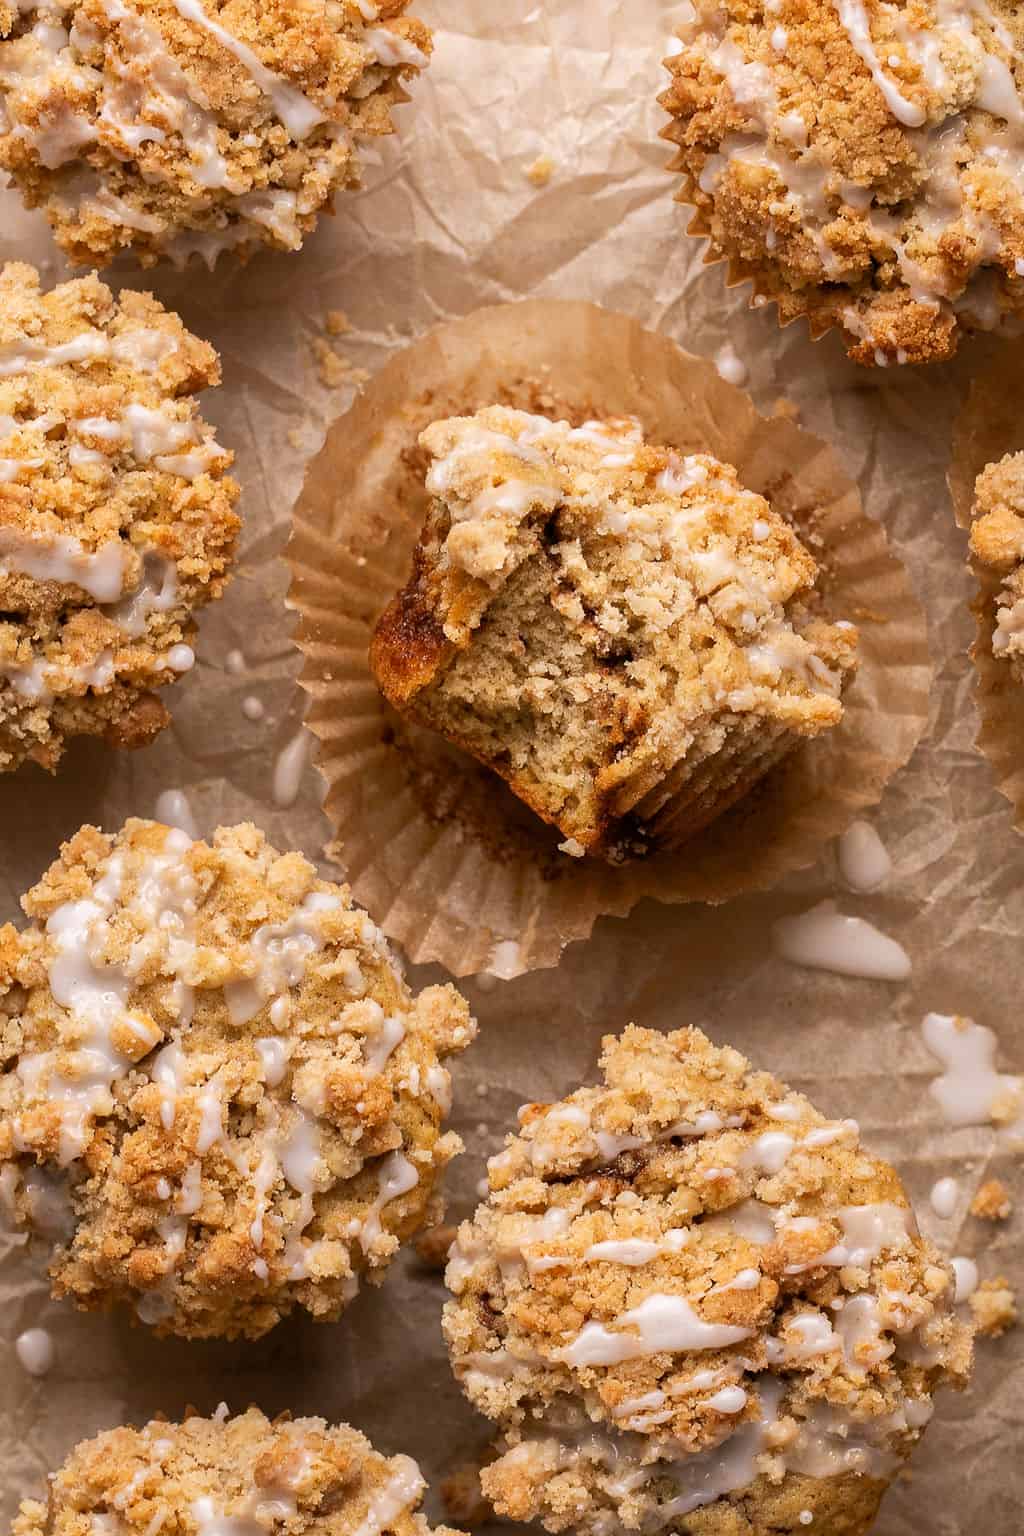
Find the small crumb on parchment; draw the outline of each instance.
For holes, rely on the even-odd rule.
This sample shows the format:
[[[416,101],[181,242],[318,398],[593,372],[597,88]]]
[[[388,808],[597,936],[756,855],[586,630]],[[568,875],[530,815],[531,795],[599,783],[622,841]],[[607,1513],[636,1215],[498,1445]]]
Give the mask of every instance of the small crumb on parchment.
[[[985,1337],[998,1338],[1017,1323],[1018,1315],[1015,1295],[1005,1277],[999,1277],[983,1281],[968,1300],[978,1332]]]
[[[446,1265],[450,1248],[456,1237],[456,1228],[452,1225],[437,1225],[426,1230],[415,1242],[415,1248],[418,1258],[429,1269],[444,1270]]]
[[[336,337],[350,333],[353,327],[346,313],[341,310],[329,310],[325,316],[325,328],[329,336]]]
[[[970,1206],[970,1213],[977,1218],[992,1221],[1000,1221],[1008,1218],[1013,1208],[1012,1201],[1003,1183],[997,1179],[990,1179],[980,1186]]]
[[[312,340],[312,350],[320,380],[325,387],[333,389],[348,385],[358,388],[367,382],[370,376],[367,371],[354,365],[351,360],[335,350],[325,338],[317,337]]]
[[[556,168],[555,162],[549,154],[541,154],[529,165],[524,168],[524,175],[535,187],[545,187],[550,183]]]

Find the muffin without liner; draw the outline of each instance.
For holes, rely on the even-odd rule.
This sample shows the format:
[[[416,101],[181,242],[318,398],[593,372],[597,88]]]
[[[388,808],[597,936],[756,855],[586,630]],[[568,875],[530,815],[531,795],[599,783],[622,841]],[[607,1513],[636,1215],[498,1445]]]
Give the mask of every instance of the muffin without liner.
[[[31,926],[0,931],[0,1194],[15,1222],[50,1242],[53,1292],[89,1309],[124,1303],[161,1334],[259,1337],[296,1306],[325,1321],[338,1318],[366,1276],[377,1283],[403,1240],[441,1217],[438,1176],[462,1143],[441,1127],[450,1105],[450,1079],[442,1058],[467,1046],[476,1030],[465,1001],[452,986],[433,986],[413,997],[382,934],[341,887],[325,882],[299,853],[279,854],[251,824],[217,830],[209,845],[155,822],[132,820],[114,837],[83,827],[24,902]]]
[[[520,1130],[489,1163],[489,1194],[451,1249],[444,1327],[455,1372],[471,1401],[498,1426],[498,1459],[481,1472],[482,1489],[500,1514],[590,1536],[626,1531],[691,1533],[695,1536],[759,1536],[810,1529],[861,1536],[932,1413],[932,1393],[943,1384],[965,1385],[971,1362],[970,1331],[952,1315],[953,1271],[919,1235],[900,1180],[891,1166],[862,1149],[855,1121],[827,1122],[804,1097],[691,1028],[664,1035],[632,1026],[604,1042],[604,1083],[520,1110]]]

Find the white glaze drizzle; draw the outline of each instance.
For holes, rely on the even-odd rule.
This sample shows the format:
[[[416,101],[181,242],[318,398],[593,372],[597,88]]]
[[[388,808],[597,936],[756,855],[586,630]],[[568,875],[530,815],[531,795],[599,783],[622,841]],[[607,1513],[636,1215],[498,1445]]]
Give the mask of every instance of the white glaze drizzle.
[[[15,1341],[15,1351],[19,1362],[29,1375],[39,1378],[48,1374],[54,1362],[55,1352],[52,1338],[48,1331],[40,1328],[32,1328],[20,1334]]]
[[[245,969],[251,973],[240,979],[227,981],[224,989],[230,1017],[236,1025],[249,1022],[270,1002],[301,983],[309,960],[325,943],[321,914],[339,909],[341,899],[332,892],[311,891],[305,898],[297,910],[282,923],[265,924],[257,928],[249,940]]]
[[[365,1252],[370,1252],[382,1232],[381,1214],[384,1207],[416,1187],[419,1182],[419,1175],[415,1167],[403,1153],[396,1151],[386,1157],[380,1167],[378,1174],[378,1194],[367,1210],[358,1235],[358,1241]]]
[[[133,972],[144,960],[149,942],[165,944],[170,968],[176,973],[192,954],[191,925],[197,892],[186,858],[192,841],[177,829],[167,831],[161,851],[148,854],[137,876],[137,886],[131,906],[142,922],[144,934],[136,943],[124,970],[97,964],[92,957],[106,935],[108,923],[121,900],[125,868],[125,852],[117,850],[108,859],[88,898],[64,903],[51,913],[45,926],[56,950],[49,967],[49,986],[55,1001],[71,1014],[79,1042],[76,1052],[54,1051],[22,1056],[16,1070],[28,1095],[38,1091],[45,1077],[47,1096],[59,1105],[62,1123],[59,1163],[65,1167],[82,1153],[91,1119],[112,1109],[111,1086],[160,1041],[151,1024],[135,1017],[126,1006]],[[133,1047],[128,1053],[115,1043],[115,1030],[121,1040],[132,1040]],[[62,1072],[57,1060],[67,1063]]]
[[[600,1322],[587,1322],[570,1344],[557,1351],[555,1358],[574,1367],[606,1366],[664,1351],[716,1349],[752,1336],[752,1329],[702,1320],[686,1298],[654,1292],[637,1306],[620,1315],[614,1322],[617,1329],[630,1329],[636,1332],[613,1331]]]
[[[875,828],[863,820],[856,820],[849,826],[839,839],[838,856],[840,874],[847,885],[856,892],[870,892],[882,886],[891,874],[892,861]]]
[[[400,1455],[390,1459],[391,1475],[386,1483],[371,1496],[365,1513],[352,1536],[378,1536],[393,1525],[399,1515],[418,1502],[425,1488],[425,1481],[416,1462],[408,1456]]]
[[[990,1122],[1001,1107],[1005,1106],[1013,1112],[999,1118],[1012,1119],[1020,1113],[1024,1083],[1019,1077],[1001,1073],[995,1067],[996,1038],[991,1030],[965,1019],[931,1013],[922,1022],[922,1035],[929,1050],[946,1069],[929,1087],[948,1122],[954,1126],[978,1125]]]
[[[890,981],[905,981],[911,974],[911,962],[903,947],[866,920],[841,914],[834,901],[826,900],[802,914],[777,920],[772,926],[772,941],[775,952],[784,960],[800,966],[829,971],[848,976]]]
[[[272,797],[276,806],[287,808],[295,803],[307,764],[313,739],[304,725],[292,736],[279,753],[275,761],[272,784]]]
[[[295,142],[303,142],[329,115],[299,90],[266,66],[253,50],[207,14],[199,0],[172,0],[180,16],[209,33],[240,63],[270,102],[274,111]]]

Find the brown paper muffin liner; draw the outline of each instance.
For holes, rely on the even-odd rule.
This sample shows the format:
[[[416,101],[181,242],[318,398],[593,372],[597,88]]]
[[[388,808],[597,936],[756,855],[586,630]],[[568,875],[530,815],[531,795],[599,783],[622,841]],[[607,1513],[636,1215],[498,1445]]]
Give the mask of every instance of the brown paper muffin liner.
[[[717,244],[705,210],[700,201],[697,181],[689,171],[687,159],[675,130],[679,128],[678,120],[670,114],[670,121],[661,128],[659,137],[674,148],[665,166],[666,171],[679,177],[680,183],[674,195],[675,202],[690,210],[692,216],[684,229],[687,237],[706,240],[707,246],[701,262],[705,266],[725,266],[724,285],[728,290],[749,285],[748,309],[761,309],[773,305],[779,330],[802,320],[806,322],[810,339],[816,343],[834,329],[839,329],[846,345],[847,333],[834,320],[828,320],[810,308],[800,305],[796,295],[773,281],[770,265],[746,261],[733,253],[727,253]],[[663,66],[668,70],[670,60],[663,60]],[[660,94],[659,103],[669,110]]]
[[[727,290],[748,286],[750,291],[747,300],[747,309],[760,310],[773,306],[778,329],[782,330],[795,323],[806,322],[811,342],[821,341],[831,330],[838,330],[847,346],[847,333],[833,321],[824,319],[820,313],[799,305],[796,295],[773,282],[770,268],[746,261],[735,255],[725,252],[716,244],[711,226],[697,198],[697,183],[686,169],[681,156],[674,156],[665,168],[682,176],[682,185],[675,195],[675,202],[690,209],[692,216],[685,228],[687,237],[706,240],[707,248],[702,258],[702,266],[724,266],[723,284]]]
[[[311,700],[307,724],[319,741],[318,762],[327,784],[325,808],[336,834],[327,851],[344,869],[357,899],[415,961],[439,960],[456,976],[486,971],[505,977],[556,964],[565,944],[586,937],[600,914],[625,915],[645,895],[667,902],[718,902],[769,886],[813,861],[822,845],[879,798],[886,781],[907,761],[925,726],[930,675],[925,620],[903,569],[828,446],[787,420],[762,418],[746,395],[720,378],[714,367],[626,317],[583,302],[534,300],[482,310],[433,332],[392,360],[330,431],[297,503],[288,555],[293,573],[289,602],[299,615],[297,642],[306,659],[300,681]],[[707,451],[735,465],[744,484],[764,494],[799,529],[823,567],[819,584],[828,616],[853,620],[860,630],[860,669],[844,696],[845,716],[836,729],[799,747],[747,796],[684,847],[618,866],[558,853],[561,834],[534,818],[498,778],[432,734],[401,719],[384,703],[368,666],[367,650],[376,618],[410,574],[412,551],[426,511],[425,458],[417,436],[430,421],[497,402],[579,420],[598,415],[637,416],[650,439],[684,452]]]
[[[980,719],[976,745],[993,767],[997,787],[1013,807],[1015,828],[1024,833],[1024,686],[1014,680],[1009,663],[994,655],[992,645],[1000,580],[975,560],[970,561],[977,585],[973,606],[977,632],[970,652],[975,674],[975,693]],[[1024,401],[1021,389],[1024,347],[1017,341],[1003,348],[987,368],[973,379],[968,396],[954,428],[953,451],[948,480],[958,527],[970,530],[976,477],[986,465],[1024,448]]]

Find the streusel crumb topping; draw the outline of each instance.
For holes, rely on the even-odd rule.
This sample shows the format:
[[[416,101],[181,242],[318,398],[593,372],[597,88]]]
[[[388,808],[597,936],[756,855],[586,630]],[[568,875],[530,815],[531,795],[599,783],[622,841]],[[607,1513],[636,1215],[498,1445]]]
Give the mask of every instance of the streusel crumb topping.
[[[450,1103],[450,1081],[442,1058],[467,1046],[476,1030],[464,999],[449,985],[411,994],[381,932],[351,901],[347,888],[321,880],[304,856],[274,850],[251,824],[218,830],[209,845],[154,822],[131,820],[116,837],[83,827],[23,903],[31,926],[0,929],[0,1052],[0,1193],[19,1224],[51,1241],[53,1291],[89,1309],[123,1301],[162,1334],[259,1336],[297,1305],[321,1319],[335,1319],[356,1293],[361,1274],[377,1282],[403,1239],[440,1216],[437,1176],[461,1144],[441,1127]]]
[[[986,467],[977,478],[970,541],[971,554],[999,583],[992,640],[993,654],[1008,661],[1017,682],[1024,681],[1024,452],[1018,452]]]
[[[231,1419],[223,1407],[212,1419],[189,1415],[181,1424],[155,1419],[140,1429],[119,1427],[78,1445],[51,1479],[48,1503],[24,1501],[11,1536],[145,1536],[162,1530],[170,1536],[218,1536],[286,1530],[293,1536],[322,1532],[343,1536],[459,1536],[445,1527],[431,1528],[418,1508],[426,1486],[415,1460],[406,1455],[382,1456],[361,1433],[345,1425],[335,1427],[318,1418],[268,1420],[256,1407]]]
[[[695,232],[706,232],[737,278],[750,279],[757,294],[775,300],[782,322],[806,314],[814,334],[839,325],[851,356],[864,364],[921,363],[951,356],[964,330],[992,329],[1024,313],[1024,105],[1019,78],[1024,36],[1024,15],[1008,0],[962,5],[943,0],[781,0],[750,5],[694,0],[667,65],[673,81],[661,100],[674,119],[664,134],[679,147],[673,166],[686,177],[681,199],[699,210]]]
[[[425,485],[432,498],[409,583],[378,621],[370,658],[386,698],[488,762],[540,814],[560,827],[576,851],[604,851],[616,841],[616,823],[680,769],[706,820],[717,790],[726,802],[745,775],[759,776],[799,736],[816,736],[841,720],[841,689],[855,665],[857,633],[851,624],[828,622],[815,589],[819,567],[791,526],[764,497],[743,486],[735,469],[706,453],[684,454],[646,442],[638,420],[571,423],[496,406],[431,425],[420,438],[432,458]]]
[[[863,1149],[855,1121],[828,1122],[804,1097],[691,1028],[664,1035],[632,1026],[604,1042],[603,1085],[578,1089],[556,1104],[528,1104],[520,1112],[520,1130],[489,1163],[490,1196],[461,1228],[448,1266],[444,1326],[457,1376],[473,1403],[498,1424],[502,1455],[481,1477],[499,1513],[602,1536],[621,1531],[771,1532],[797,1530],[799,1510],[810,1509],[821,1529],[860,1532],[932,1413],[932,1393],[945,1382],[963,1385],[970,1365],[970,1332],[952,1315],[952,1271],[920,1235],[895,1170]]]
[[[174,681],[193,667],[194,611],[221,594],[234,555],[239,487],[227,473],[233,458],[200,415],[195,393],[220,381],[218,356],[150,295],[125,291],[118,300],[93,276],[42,293],[35,268],[9,263],[0,270],[0,768],[10,771],[26,758],[52,769],[70,736],[94,733],[121,747],[146,743],[170,718],[152,691]]]
[[[427,64],[432,45],[429,28],[405,14],[405,0],[93,0],[0,0],[0,166],[10,172],[28,204],[43,207],[59,244],[76,263],[104,266],[127,248],[146,266],[165,256],[181,266],[194,254],[211,266],[225,249],[244,255],[264,244],[298,250],[337,190],[360,186],[360,141],[393,132],[393,107],[408,99],[402,84]]]

